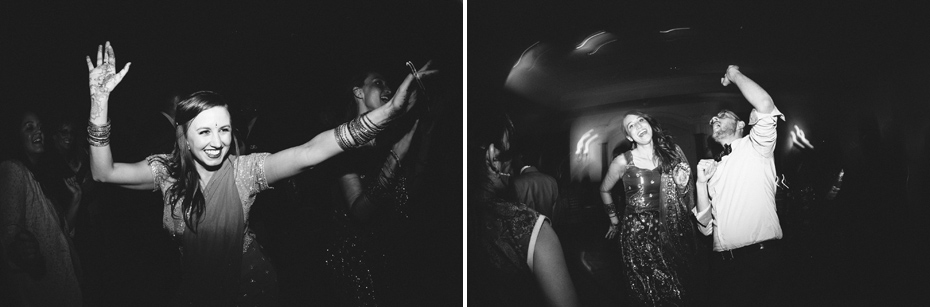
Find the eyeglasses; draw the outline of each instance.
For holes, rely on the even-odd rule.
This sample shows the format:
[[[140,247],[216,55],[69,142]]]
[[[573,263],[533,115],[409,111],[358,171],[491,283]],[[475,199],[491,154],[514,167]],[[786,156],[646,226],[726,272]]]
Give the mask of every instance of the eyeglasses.
[[[716,116],[712,117],[709,122],[709,125],[713,126],[716,122],[721,120],[725,118],[730,118],[734,120],[735,121],[739,121],[738,117],[734,115],[729,112],[721,112]]]

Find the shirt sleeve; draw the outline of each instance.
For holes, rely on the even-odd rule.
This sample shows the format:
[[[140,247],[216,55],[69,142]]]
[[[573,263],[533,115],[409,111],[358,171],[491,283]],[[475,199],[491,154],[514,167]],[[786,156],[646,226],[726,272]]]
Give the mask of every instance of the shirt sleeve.
[[[711,211],[712,206],[708,206],[705,210],[698,212],[698,207],[695,206],[692,211],[696,219],[698,224],[698,228],[702,234],[706,235],[710,235],[713,230],[713,225],[714,221],[712,212]]]
[[[249,183],[248,187],[249,193],[247,194],[252,195],[271,188],[268,183],[265,172],[264,166],[266,158],[271,154],[269,153],[256,153],[240,157],[237,173],[237,179],[244,180]]]
[[[757,152],[765,157],[772,157],[777,139],[777,121],[779,118],[784,120],[784,115],[775,107],[769,114],[763,114],[754,109],[751,113],[749,124],[753,126],[750,131],[748,136],[751,144]]]
[[[154,180],[154,191],[160,191],[163,183],[166,182],[168,175],[167,169],[163,162],[167,160],[167,155],[162,154],[160,155],[152,155],[146,158],[151,168]]]

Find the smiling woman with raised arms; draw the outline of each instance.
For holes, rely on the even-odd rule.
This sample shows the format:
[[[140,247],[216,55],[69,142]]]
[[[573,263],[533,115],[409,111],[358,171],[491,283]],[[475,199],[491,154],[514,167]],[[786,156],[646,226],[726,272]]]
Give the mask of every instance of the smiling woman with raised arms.
[[[93,176],[96,180],[135,189],[156,189],[164,194],[163,225],[179,241],[182,253],[182,278],[174,304],[195,306],[276,305],[277,288],[274,270],[263,254],[247,224],[249,210],[257,193],[269,188],[270,184],[295,175],[343,151],[358,148],[368,143],[392,121],[405,113],[412,105],[408,100],[408,88],[414,76],[409,75],[386,104],[335,128],[316,135],[307,143],[275,153],[258,153],[242,156],[238,154],[227,102],[219,94],[208,91],[195,92],[178,103],[176,111],[176,141],[172,154],[150,156],[146,160],[134,163],[113,163],[109,145],[110,123],[107,116],[109,94],[129,71],[130,63],[117,73],[113,48],[108,41],[105,47],[98,46],[96,66],[87,58],[92,106],[88,131]],[[436,71],[420,69],[419,76],[428,76]]]

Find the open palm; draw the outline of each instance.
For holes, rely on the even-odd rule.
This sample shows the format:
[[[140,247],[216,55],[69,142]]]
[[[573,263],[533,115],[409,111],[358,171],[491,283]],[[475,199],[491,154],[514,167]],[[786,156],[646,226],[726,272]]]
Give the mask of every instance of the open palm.
[[[391,104],[394,115],[398,115],[403,114],[412,108],[416,100],[416,91],[408,89],[412,83],[417,77],[410,73],[403,81],[389,102]],[[430,76],[438,72],[437,70],[428,70],[431,63],[429,60],[425,65],[418,70],[417,73],[421,78]]]
[[[89,55],[86,59],[89,72],[89,84],[91,95],[94,101],[107,98],[109,94],[120,82],[129,70],[131,63],[126,63],[121,71],[116,72],[116,62],[115,53],[110,43],[106,41],[104,53],[104,46],[98,46],[96,66],[91,62]]]

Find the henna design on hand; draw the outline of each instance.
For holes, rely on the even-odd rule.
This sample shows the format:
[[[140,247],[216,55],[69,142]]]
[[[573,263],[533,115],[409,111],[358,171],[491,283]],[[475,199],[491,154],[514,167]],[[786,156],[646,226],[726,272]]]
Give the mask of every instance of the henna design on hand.
[[[92,103],[91,112],[91,120],[99,118],[102,112],[105,110],[109,95],[126,74],[131,63],[127,63],[121,71],[117,71],[115,64],[115,53],[112,47],[108,41],[105,46],[98,46],[96,68],[92,63],[90,57],[86,58],[89,72],[89,85]]]

